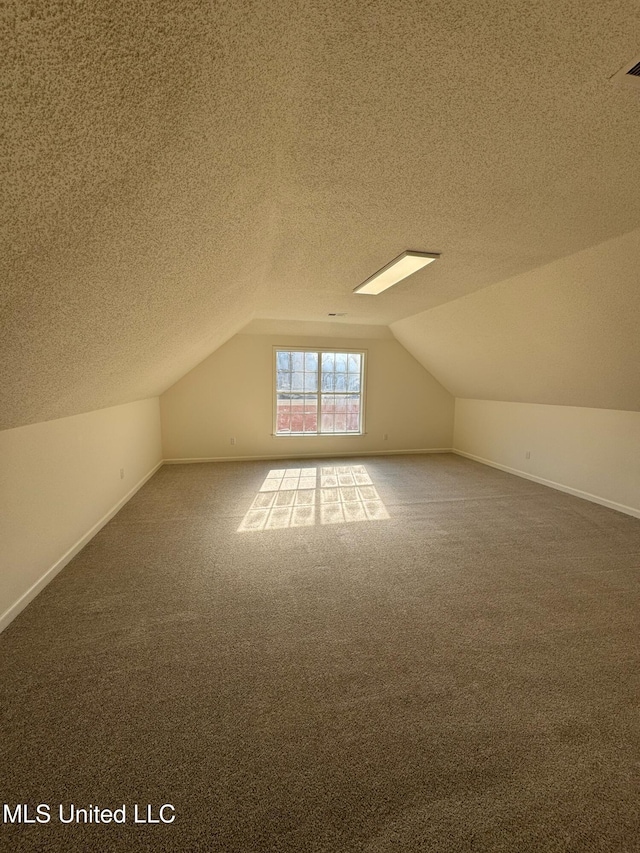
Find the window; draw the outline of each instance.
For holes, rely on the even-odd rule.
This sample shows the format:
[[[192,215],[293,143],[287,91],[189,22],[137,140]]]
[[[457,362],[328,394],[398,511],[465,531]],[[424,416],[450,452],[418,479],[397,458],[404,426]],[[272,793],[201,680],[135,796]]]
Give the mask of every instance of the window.
[[[275,348],[275,435],[363,434],[364,351],[291,350]]]

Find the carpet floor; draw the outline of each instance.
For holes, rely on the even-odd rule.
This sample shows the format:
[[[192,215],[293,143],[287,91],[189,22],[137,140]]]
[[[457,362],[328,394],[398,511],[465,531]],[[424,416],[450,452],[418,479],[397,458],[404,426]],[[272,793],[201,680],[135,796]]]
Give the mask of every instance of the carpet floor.
[[[50,823],[0,824],[0,850],[15,851],[251,851],[354,853],[525,851],[640,851],[640,521],[450,454],[273,463],[262,462],[164,466],[0,636],[0,797],[5,804],[49,805]],[[75,808],[125,809],[126,823],[60,823],[59,805],[66,820]],[[134,816],[158,819],[161,805],[173,823],[134,823]]]

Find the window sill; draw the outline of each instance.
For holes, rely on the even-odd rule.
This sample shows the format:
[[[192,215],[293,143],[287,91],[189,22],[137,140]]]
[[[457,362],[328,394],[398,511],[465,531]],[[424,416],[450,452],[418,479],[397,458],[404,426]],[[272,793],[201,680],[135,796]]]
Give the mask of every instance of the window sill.
[[[284,438],[333,438],[337,437],[341,438],[345,437],[352,438],[360,438],[367,435],[367,432],[356,433],[350,432],[348,433],[279,433],[271,434],[273,438],[281,439]]]

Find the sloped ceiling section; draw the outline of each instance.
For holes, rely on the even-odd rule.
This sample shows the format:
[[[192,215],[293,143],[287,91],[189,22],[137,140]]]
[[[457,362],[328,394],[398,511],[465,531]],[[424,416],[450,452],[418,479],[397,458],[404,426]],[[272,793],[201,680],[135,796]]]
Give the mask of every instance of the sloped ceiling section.
[[[638,230],[391,325],[395,337],[456,397],[640,411],[640,234]]]
[[[329,312],[347,312],[349,323],[389,325],[640,226],[636,139],[640,138],[640,104],[637,93],[608,79],[639,49],[640,8],[634,0],[544,0],[525,4],[518,0],[315,0],[272,3],[184,0],[23,0],[0,9],[0,186],[0,367],[0,429],[158,395],[253,318],[324,322]],[[441,260],[377,298],[352,295],[354,287],[406,248],[442,251]]]
[[[157,395],[251,319],[257,289],[271,255],[274,229],[273,173],[264,168],[279,146],[269,114],[272,81],[264,73],[282,40],[278,22],[245,4],[186,3],[174,0],[87,2],[26,2],[2,7],[2,102],[5,112],[2,165],[1,358],[3,380],[0,395],[1,429]]]

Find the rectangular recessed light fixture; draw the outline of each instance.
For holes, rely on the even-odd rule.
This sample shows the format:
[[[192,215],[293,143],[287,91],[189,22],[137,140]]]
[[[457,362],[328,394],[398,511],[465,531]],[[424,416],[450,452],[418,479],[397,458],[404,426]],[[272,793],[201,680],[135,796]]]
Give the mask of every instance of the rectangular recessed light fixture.
[[[632,61],[628,62],[610,78],[613,81],[633,86],[638,89],[640,89],[640,56],[636,56]]]
[[[425,266],[438,258],[440,253],[421,252],[407,250],[386,265],[360,285],[354,289],[354,293],[377,295]]]

